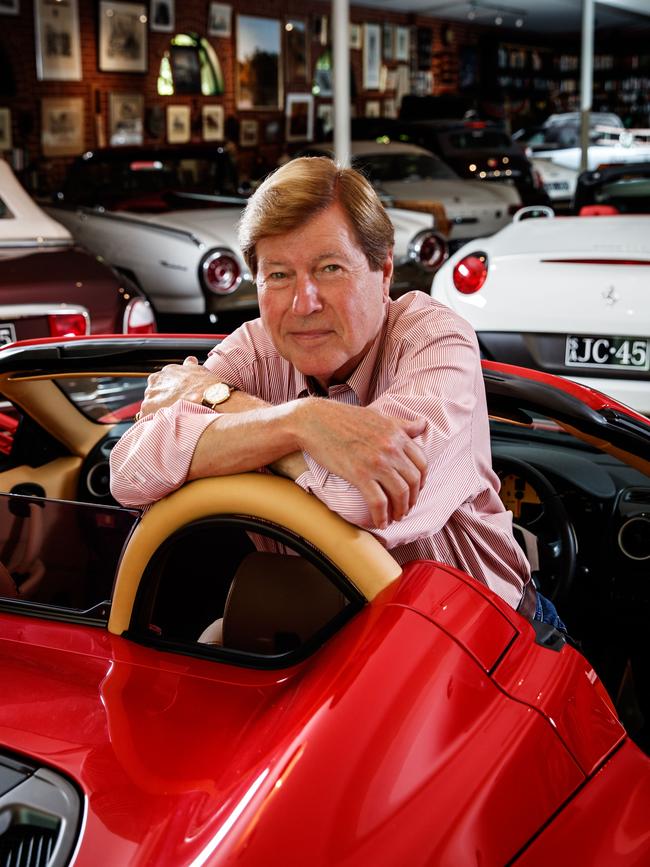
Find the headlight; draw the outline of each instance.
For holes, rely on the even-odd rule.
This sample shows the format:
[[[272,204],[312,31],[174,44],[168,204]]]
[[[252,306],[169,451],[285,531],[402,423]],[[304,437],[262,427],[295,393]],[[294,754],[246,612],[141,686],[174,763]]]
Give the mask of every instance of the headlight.
[[[239,262],[232,252],[226,249],[212,249],[203,259],[200,265],[199,272],[201,282],[204,288],[210,292],[220,295],[226,295],[236,291],[242,279]]]
[[[447,259],[449,254],[447,240],[440,234],[431,230],[423,230],[416,234],[409,243],[408,248],[408,255],[411,260],[415,261],[428,271],[436,271],[443,263]]]

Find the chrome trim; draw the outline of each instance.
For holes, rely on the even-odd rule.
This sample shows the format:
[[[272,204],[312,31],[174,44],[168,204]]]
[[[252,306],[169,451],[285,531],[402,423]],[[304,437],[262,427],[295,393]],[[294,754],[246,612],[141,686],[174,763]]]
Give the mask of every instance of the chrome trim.
[[[430,229],[425,229],[417,233],[409,242],[407,250],[408,260],[413,261],[425,270],[434,273],[449,257],[449,249],[447,239],[440,233]],[[433,265],[427,265],[421,258],[421,251],[423,243],[432,236],[438,240],[442,249],[442,253],[439,262]]]
[[[552,207],[544,205],[531,205],[523,207],[516,211],[513,217],[513,223],[532,218],[555,218],[555,212]]]
[[[49,248],[54,247],[72,247],[77,243],[73,240],[64,238],[58,239],[43,238],[45,239],[27,239],[5,240],[0,240],[0,249],[9,249],[14,248],[27,249],[32,248],[36,249],[45,247]]]
[[[156,325],[155,314],[150,303],[146,298],[139,296],[134,296],[127,304],[124,311],[122,323],[122,329],[123,333],[127,334],[128,323],[130,312],[133,306],[138,303],[144,304],[150,308],[152,315],[153,324]]]
[[[75,314],[75,313],[83,315],[86,321],[86,334],[90,333],[90,315],[88,309],[80,305],[61,304],[56,306],[49,304],[43,303],[41,304],[0,305],[0,319],[20,320],[40,316]]]
[[[237,255],[230,248],[224,247],[212,248],[203,258],[199,267],[199,272],[201,281],[203,288],[213,296],[221,297],[230,295],[236,291],[241,284],[243,277],[243,271]],[[212,289],[207,283],[205,275],[210,262],[225,255],[234,260],[239,269],[239,274],[232,288],[222,291]]]
[[[617,541],[619,548],[624,555],[631,560],[639,562],[643,561],[650,560],[650,515],[640,514],[629,518],[623,523],[619,530],[617,537]],[[641,556],[637,556],[630,553],[626,548],[623,539],[624,531],[632,524],[639,521],[647,525],[648,539],[648,554]]]
[[[139,219],[118,213],[108,212],[103,208],[80,207],[76,208],[76,212],[84,217],[97,217],[138,226],[144,228],[148,228],[178,237],[186,239],[199,249],[204,249],[206,244],[190,231]]]

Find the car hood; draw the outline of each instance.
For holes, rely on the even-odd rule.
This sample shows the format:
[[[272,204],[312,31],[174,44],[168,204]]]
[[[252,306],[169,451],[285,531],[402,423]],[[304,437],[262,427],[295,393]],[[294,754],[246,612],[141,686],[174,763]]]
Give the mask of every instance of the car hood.
[[[504,185],[490,185],[483,182],[449,179],[421,180],[416,182],[396,181],[382,182],[382,189],[395,199],[431,200],[442,202],[449,216],[461,213],[507,207],[510,203],[519,203],[519,197],[515,189]]]
[[[70,775],[87,795],[87,817],[76,865],[95,865],[100,840],[108,863],[172,865],[194,863],[216,864],[239,850],[244,864],[271,863],[274,848],[284,839],[287,862],[320,864],[355,863],[390,863],[381,853],[381,834],[369,822],[394,815],[414,798],[425,798],[429,853],[409,852],[407,839],[392,848],[392,863],[450,863],[466,833],[479,840],[489,863],[505,863],[585,778],[549,722],[517,700],[503,704],[502,692],[446,632],[404,605],[370,606],[306,663],[279,672],[242,669],[213,661],[160,652],[92,628],[2,615],[0,744]],[[503,743],[504,713],[512,716],[506,727],[535,747],[523,757],[512,742]],[[523,760],[534,798],[522,800],[512,775]],[[496,836],[484,821],[485,808],[492,815],[504,809],[513,820]],[[375,782],[381,778],[380,792],[394,778],[392,804],[375,800]],[[546,762],[552,761],[555,775],[549,789]],[[368,713],[367,696],[378,698]],[[366,845],[375,857],[363,858]]]

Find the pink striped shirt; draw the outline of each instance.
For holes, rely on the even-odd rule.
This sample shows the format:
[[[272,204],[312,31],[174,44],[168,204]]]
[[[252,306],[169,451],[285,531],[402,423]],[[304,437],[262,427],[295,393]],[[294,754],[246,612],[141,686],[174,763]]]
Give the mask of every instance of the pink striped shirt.
[[[328,398],[342,403],[370,407],[385,415],[409,419],[428,418],[427,430],[417,439],[429,458],[428,476],[414,508],[401,520],[382,530],[372,526],[369,510],[358,489],[316,463],[308,453],[303,453],[308,468],[295,482],[351,522],[371,531],[401,564],[413,559],[432,559],[458,567],[488,585],[514,607],[518,605],[530,568],[512,533],[512,514],[505,510],[498,495],[499,481],[492,469],[487,408],[476,337],[469,323],[423,293],[413,292],[388,303],[384,325],[365,357],[345,383],[330,387]],[[183,400],[137,422],[111,452],[111,482],[114,498],[128,506],[150,504],[185,483],[197,440],[219,413],[192,402]],[[204,365],[221,380],[275,405],[309,395],[324,396],[317,386],[279,355],[258,318],[241,326],[212,350]]]

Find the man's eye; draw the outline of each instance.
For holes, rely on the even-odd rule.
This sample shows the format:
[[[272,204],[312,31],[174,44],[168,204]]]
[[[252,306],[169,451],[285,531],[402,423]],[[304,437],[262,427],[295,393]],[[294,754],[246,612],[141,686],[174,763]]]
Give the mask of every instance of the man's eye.
[[[277,271],[275,272],[271,272],[269,275],[268,279],[273,280],[281,280],[286,278],[286,273],[284,272]]]
[[[322,270],[328,273],[335,273],[341,270],[341,266],[335,263],[330,263],[325,265]]]

